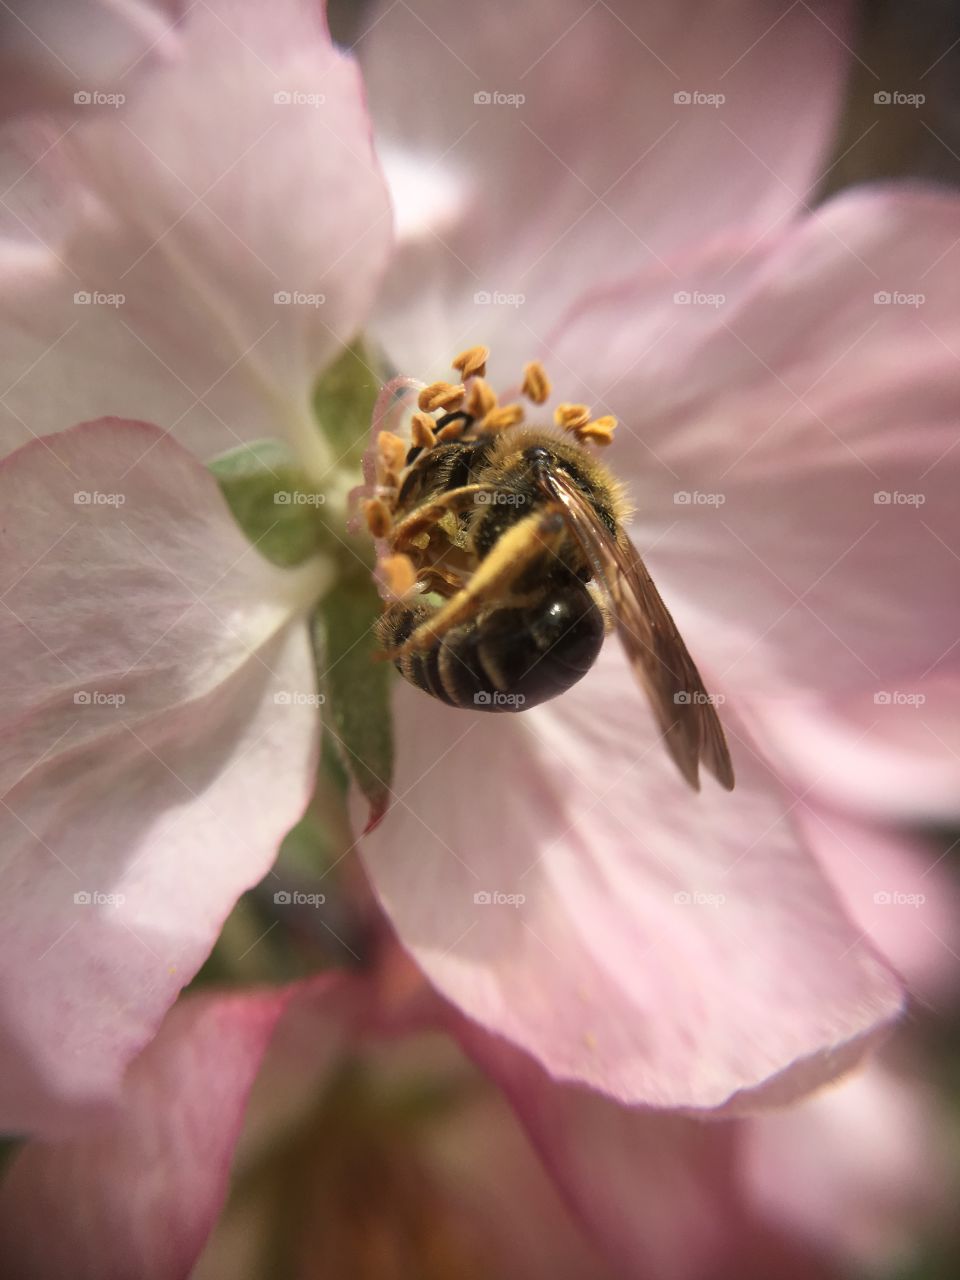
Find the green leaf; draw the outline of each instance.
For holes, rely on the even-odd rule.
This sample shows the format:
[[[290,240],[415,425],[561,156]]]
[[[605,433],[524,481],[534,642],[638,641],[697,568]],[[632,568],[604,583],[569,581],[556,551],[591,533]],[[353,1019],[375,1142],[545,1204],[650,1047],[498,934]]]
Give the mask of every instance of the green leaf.
[[[268,560],[283,567],[299,564],[331,543],[323,515],[324,495],[318,492],[299,466],[293,454],[278,441],[264,440],[232,450],[209,463],[234,516],[248,538]]]
[[[314,411],[324,435],[333,443],[340,465],[358,472],[363,453],[369,441],[373,410],[383,377],[379,363],[359,338],[346,349],[319,381],[314,393]]]
[[[394,749],[390,699],[391,665],[377,658],[379,647],[372,630],[382,604],[366,566],[358,566],[339,581],[319,605],[314,622],[314,643],[319,685],[326,695],[327,728],[338,748],[341,759],[370,805],[369,830],[388,808]]]

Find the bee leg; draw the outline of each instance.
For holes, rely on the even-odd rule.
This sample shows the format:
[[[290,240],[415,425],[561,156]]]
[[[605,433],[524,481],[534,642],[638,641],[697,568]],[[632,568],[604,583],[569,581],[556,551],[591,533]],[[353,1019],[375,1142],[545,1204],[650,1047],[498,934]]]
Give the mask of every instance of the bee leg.
[[[433,499],[417,508],[394,527],[392,540],[394,548],[399,550],[419,535],[427,531],[448,513],[468,510],[475,505],[478,495],[493,493],[493,486],[488,484],[473,484],[450,490],[437,499]]]
[[[434,641],[443,637],[449,630],[471,617],[483,601],[499,599],[506,593],[509,585],[529,567],[544,556],[556,555],[568,536],[562,509],[557,505],[552,504],[538,510],[515,524],[502,535],[491,552],[484,558],[466,586],[441,606],[424,617],[400,647],[389,655],[395,658],[416,649],[426,648]]]

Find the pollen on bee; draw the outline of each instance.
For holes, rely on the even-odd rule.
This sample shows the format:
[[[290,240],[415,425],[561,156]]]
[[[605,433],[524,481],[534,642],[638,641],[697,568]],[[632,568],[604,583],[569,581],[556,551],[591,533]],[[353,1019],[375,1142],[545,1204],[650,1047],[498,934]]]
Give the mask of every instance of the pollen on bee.
[[[475,376],[484,376],[486,368],[486,363],[490,353],[486,346],[478,345],[462,352],[452,361],[452,367],[460,373],[464,381]]]
[[[551,392],[551,385],[543,366],[539,361],[531,361],[524,366],[524,377],[522,387],[523,394],[535,404],[544,404],[549,397]]]
[[[378,572],[384,584],[391,595],[400,598],[408,594],[417,583],[417,575],[415,567],[410,557],[400,553],[383,558],[379,563]]]
[[[418,399],[418,406],[420,410],[428,413],[440,409],[448,410],[460,408],[466,394],[463,386],[441,381],[429,385],[420,392]]]

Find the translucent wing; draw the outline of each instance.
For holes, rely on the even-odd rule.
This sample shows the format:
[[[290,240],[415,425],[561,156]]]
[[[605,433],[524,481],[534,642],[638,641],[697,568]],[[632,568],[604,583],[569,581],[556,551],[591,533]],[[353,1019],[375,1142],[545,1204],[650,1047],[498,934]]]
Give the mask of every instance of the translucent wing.
[[[734,773],[724,733],[712,701],[672,618],[634,546],[626,537],[620,543],[599,519],[579,488],[557,468],[542,468],[539,478],[544,489],[562,504],[569,529],[580,544],[594,571],[595,581],[605,597],[621,641],[636,676],[647,693],[667,747],[681,773],[693,788],[698,790],[700,761],[728,791],[734,787]]]

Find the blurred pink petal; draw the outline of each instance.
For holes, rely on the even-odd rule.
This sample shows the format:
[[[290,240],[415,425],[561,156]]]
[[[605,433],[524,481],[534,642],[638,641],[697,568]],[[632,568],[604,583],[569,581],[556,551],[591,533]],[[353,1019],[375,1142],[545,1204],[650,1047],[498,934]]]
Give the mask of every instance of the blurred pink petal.
[[[954,871],[944,851],[948,837],[939,840],[867,825],[832,811],[802,806],[798,811],[799,822],[851,916],[904,978],[909,988],[927,1005],[941,1007],[956,998],[960,984],[960,959],[957,942],[960,937],[960,891]]]
[[[730,795],[709,780],[696,798],[674,772],[619,651],[609,644],[589,677],[561,699],[516,717],[466,717],[407,687],[398,688],[395,702],[398,744],[394,808],[362,848],[378,894],[406,946],[438,989],[470,1016],[536,1056],[554,1078],[587,1084],[624,1102],[683,1108],[717,1108],[757,1089],[784,1101],[848,1065],[899,1007],[899,988],[867,941],[848,922],[789,817],[790,804],[746,742],[732,741],[738,785]],[[464,785],[464,760],[477,786]]]
[[[7,458],[0,470],[3,511],[3,605],[0,628],[5,677],[2,768],[3,1042],[2,1124],[6,1129],[56,1132],[80,1105],[112,1096],[131,1057],[149,1040],[170,1003],[203,962],[237,896],[264,876],[285,833],[301,815],[312,789],[317,730],[316,711],[288,694],[314,688],[313,658],[300,615],[324,584],[323,565],[285,572],[268,565],[238,529],[211,475],[179,446],[146,424],[105,420],[37,441]]]
[[[399,368],[422,377],[444,376],[453,349],[481,340],[495,349],[547,335],[557,315],[588,281],[615,280],[642,267],[657,271],[679,251],[736,227],[748,244],[780,226],[811,199],[827,156],[841,99],[851,36],[848,3],[776,5],[760,0],[711,5],[674,0],[636,5],[624,0],[585,7],[575,1],[486,4],[468,23],[444,0],[419,0],[411,5],[381,4],[360,47],[378,142],[397,208],[401,250],[388,278],[386,300],[375,330]],[[682,99],[696,95],[724,95],[720,106]],[[429,92],[412,92],[413,84],[429,85]]]
[[[829,804],[844,807],[874,819],[949,823],[960,813],[960,675],[948,671],[935,675],[912,675],[886,682],[897,687],[837,696],[829,699],[780,699],[764,702],[760,730],[770,755],[802,791],[812,787]]]
[[[311,414],[310,397],[318,373],[356,332],[368,311],[390,246],[391,232],[387,193],[373,154],[358,72],[351,59],[332,48],[320,4],[283,0],[269,5],[213,0],[190,6],[177,30],[177,55],[140,71],[128,102],[77,121],[72,128],[23,124],[20,171],[9,171],[7,202],[22,221],[20,244],[0,246],[5,298],[3,343],[13,385],[5,396],[7,445],[102,414],[137,416],[170,429],[203,456],[267,434],[290,440],[317,476],[333,464]],[[35,205],[54,202],[66,207],[53,237],[21,243],[35,224]]]
[[[910,689],[910,679],[955,662],[960,603],[942,584],[955,576],[958,529],[955,404],[960,390],[960,317],[946,264],[960,251],[960,202],[951,196],[878,190],[844,194],[804,221],[767,252],[749,288],[738,278],[729,305],[678,304],[678,335],[683,361],[638,358],[647,328],[632,321],[649,304],[650,280],[601,293],[560,328],[550,347],[554,361],[590,370],[589,381],[564,387],[564,396],[620,415],[624,425],[609,460],[626,479],[637,508],[633,534],[691,647],[715,673],[715,682],[757,702],[804,689],[818,693]],[[685,345],[686,314],[695,313],[696,346]],[[707,254],[707,292],[716,284],[716,256]],[[662,279],[659,292],[665,300],[674,284]],[[916,293],[926,300],[919,306],[902,300]],[[874,302],[885,291],[902,302]],[[714,323],[705,327],[699,312],[712,312]]]
[[[240,1134],[249,1091],[290,993],[289,989],[260,994],[197,996],[177,1005],[146,1052],[132,1066],[125,1086],[122,1110],[103,1119],[96,1131],[82,1139],[51,1144],[31,1143],[14,1159],[0,1202],[0,1243],[5,1261],[20,1277],[43,1280],[70,1275],[75,1280],[182,1280],[188,1276],[225,1199],[234,1147]]]
[[[855,1075],[824,1090],[796,1107],[749,1122],[745,1132],[741,1186],[759,1211],[777,1226],[839,1257],[858,1274],[880,1268],[891,1274],[916,1262],[917,1236],[937,1215],[946,1223],[955,1215],[949,1189],[948,1158],[937,1103],[932,1091],[917,1081],[899,1077],[874,1060]]]
[[[133,0],[11,0],[0,7],[0,117],[17,112],[41,109],[69,112],[93,105],[90,101],[75,102],[75,94],[130,92],[132,82],[127,76],[144,60],[165,55],[173,41],[173,15],[159,5]]]

